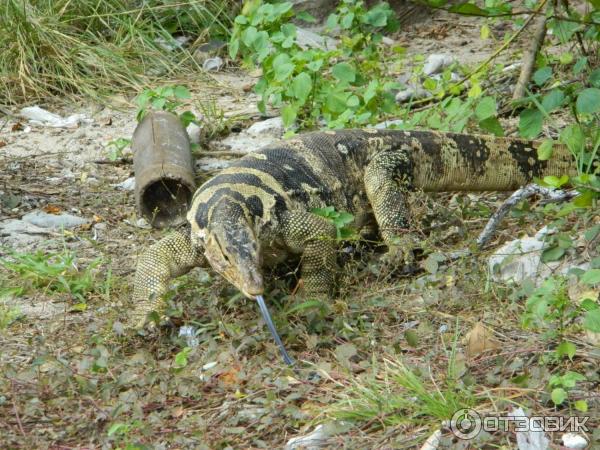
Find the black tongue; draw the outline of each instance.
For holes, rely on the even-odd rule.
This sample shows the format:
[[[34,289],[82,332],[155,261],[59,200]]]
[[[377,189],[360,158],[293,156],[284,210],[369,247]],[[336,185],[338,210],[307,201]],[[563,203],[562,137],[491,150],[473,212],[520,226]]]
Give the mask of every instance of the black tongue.
[[[286,364],[290,365],[294,365],[294,360],[289,356],[277,331],[273,322],[270,314],[262,295],[255,296],[257,301],[264,320],[268,327],[274,339],[278,345],[282,356]]]

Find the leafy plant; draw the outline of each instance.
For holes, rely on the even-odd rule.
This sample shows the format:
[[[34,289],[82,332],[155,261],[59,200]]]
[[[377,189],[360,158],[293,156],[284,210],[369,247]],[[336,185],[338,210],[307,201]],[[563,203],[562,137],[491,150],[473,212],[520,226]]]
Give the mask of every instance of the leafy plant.
[[[9,305],[4,302],[0,302],[0,332],[6,329],[15,321],[20,317],[21,313],[20,309],[18,307]]]
[[[231,28],[232,18],[238,11],[237,2],[203,1],[189,1],[181,4],[151,0],[142,3],[130,0],[82,0],[75,2],[68,0],[47,1],[17,0],[0,1],[0,74],[0,104],[16,104],[23,101],[34,102],[52,97],[62,100],[67,96],[86,96],[95,99],[119,92],[125,93],[138,90],[143,86],[169,76],[196,73],[197,69],[188,51],[180,45],[173,34],[197,36],[200,30],[209,30],[227,39]]]
[[[259,65],[263,75],[254,88],[261,97],[258,106],[263,113],[268,105],[281,109],[284,125],[289,128],[295,126],[310,127],[323,122],[330,128],[375,123],[383,114],[395,111],[395,102],[390,90],[398,84],[383,76],[380,66],[380,49],[381,35],[377,33],[384,29],[393,30],[396,25],[392,11],[385,2],[368,11],[360,0],[344,0],[328,21],[329,26],[340,26],[344,34],[337,48],[303,49],[296,40],[297,27],[288,21],[293,17],[292,4],[288,2],[270,4],[255,0],[247,3],[236,20],[229,46],[230,57],[235,58],[240,53],[246,65]],[[298,18],[309,21],[315,20],[305,13]]]
[[[161,87],[154,89],[146,89],[137,97],[136,101],[138,105],[138,111],[136,117],[138,121],[142,120],[149,110],[161,110],[176,113],[176,110],[183,105],[182,100],[186,100],[191,98],[190,90],[185,86],[179,85]],[[178,115],[184,127],[186,127],[197,119],[191,111],[186,111]]]
[[[7,280],[7,285],[14,282],[17,284],[13,286],[15,295],[20,295],[41,289],[50,293],[67,293],[80,302],[82,309],[86,301],[86,295],[97,291],[97,278],[95,269],[102,263],[101,259],[97,259],[89,263],[85,269],[80,269],[75,254],[67,250],[60,253],[47,253],[40,250],[33,253],[8,252],[8,257],[0,258],[0,265],[16,276],[17,281]]]
[[[119,138],[112,141],[108,142],[107,147],[109,150],[109,160],[114,161],[123,157],[123,150],[124,150],[131,145],[131,140],[126,138]]]
[[[336,226],[337,240],[347,240],[355,237],[356,233],[354,229],[347,226],[354,221],[354,216],[347,212],[337,212],[333,206],[329,206],[324,208],[315,208],[311,210],[311,212],[329,220]]]

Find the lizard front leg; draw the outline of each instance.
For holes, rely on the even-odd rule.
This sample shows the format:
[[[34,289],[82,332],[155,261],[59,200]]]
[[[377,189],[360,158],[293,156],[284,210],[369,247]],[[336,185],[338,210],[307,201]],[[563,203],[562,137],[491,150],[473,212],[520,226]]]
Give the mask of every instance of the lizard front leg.
[[[134,288],[133,297],[135,304],[135,308],[128,318],[129,325],[136,328],[143,328],[146,322],[148,314],[153,311],[162,312],[164,308],[163,296],[168,290],[170,280],[189,272],[193,267],[206,266],[207,264],[202,252],[202,248],[192,242],[189,230],[173,232],[158,242],[150,246],[139,258],[134,280]]]
[[[365,190],[373,211],[382,237],[389,250],[385,259],[391,264],[397,265],[398,263],[410,266],[414,264],[413,248],[415,244],[413,237],[409,232],[410,223],[408,206],[406,199],[412,180],[412,163],[406,152],[400,150],[380,153],[373,158],[366,167],[364,177]]]
[[[301,277],[303,281],[305,294],[311,296],[330,297],[334,290],[337,267],[336,258],[336,250],[337,246],[335,225],[324,218],[308,212],[290,212],[285,215],[282,221],[282,236],[285,244],[292,253],[302,254],[301,263]]]

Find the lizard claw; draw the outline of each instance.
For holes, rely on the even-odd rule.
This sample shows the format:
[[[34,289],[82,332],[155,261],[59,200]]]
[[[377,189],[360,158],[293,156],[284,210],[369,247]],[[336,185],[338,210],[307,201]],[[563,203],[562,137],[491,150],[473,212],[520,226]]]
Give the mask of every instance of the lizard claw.
[[[410,274],[415,272],[417,268],[414,252],[413,251],[416,247],[416,243],[413,237],[409,236],[404,236],[402,237],[394,237],[392,242],[388,246],[388,250],[380,259],[381,264],[383,269],[387,272],[393,273],[394,272],[402,274]]]

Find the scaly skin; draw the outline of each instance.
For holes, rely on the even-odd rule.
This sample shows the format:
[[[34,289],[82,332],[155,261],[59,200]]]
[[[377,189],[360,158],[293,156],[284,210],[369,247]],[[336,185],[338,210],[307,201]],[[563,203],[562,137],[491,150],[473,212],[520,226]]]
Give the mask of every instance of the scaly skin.
[[[361,228],[360,218],[373,214],[392,258],[399,263],[410,262],[411,250],[406,244],[406,230],[410,228],[410,214],[406,205],[406,193],[415,189],[428,191],[467,190],[473,191],[514,190],[537,177],[574,172],[571,154],[564,146],[556,145],[551,161],[538,161],[535,154],[538,143],[514,139],[423,131],[369,130],[343,130],[310,133],[267,147],[243,157],[205,183],[196,191],[188,214],[189,230],[172,234],[149,248],[139,261],[135,278],[134,300],[137,305],[130,322],[142,327],[150,311],[162,309],[161,298],[168,288],[169,281],[196,266],[208,264],[250,298],[264,293],[263,268],[272,266],[292,255],[300,255],[305,292],[309,295],[330,296],[334,291],[336,267],[336,230],[331,222],[310,212],[314,208],[332,206],[338,211],[350,211],[357,219],[356,227]]]

